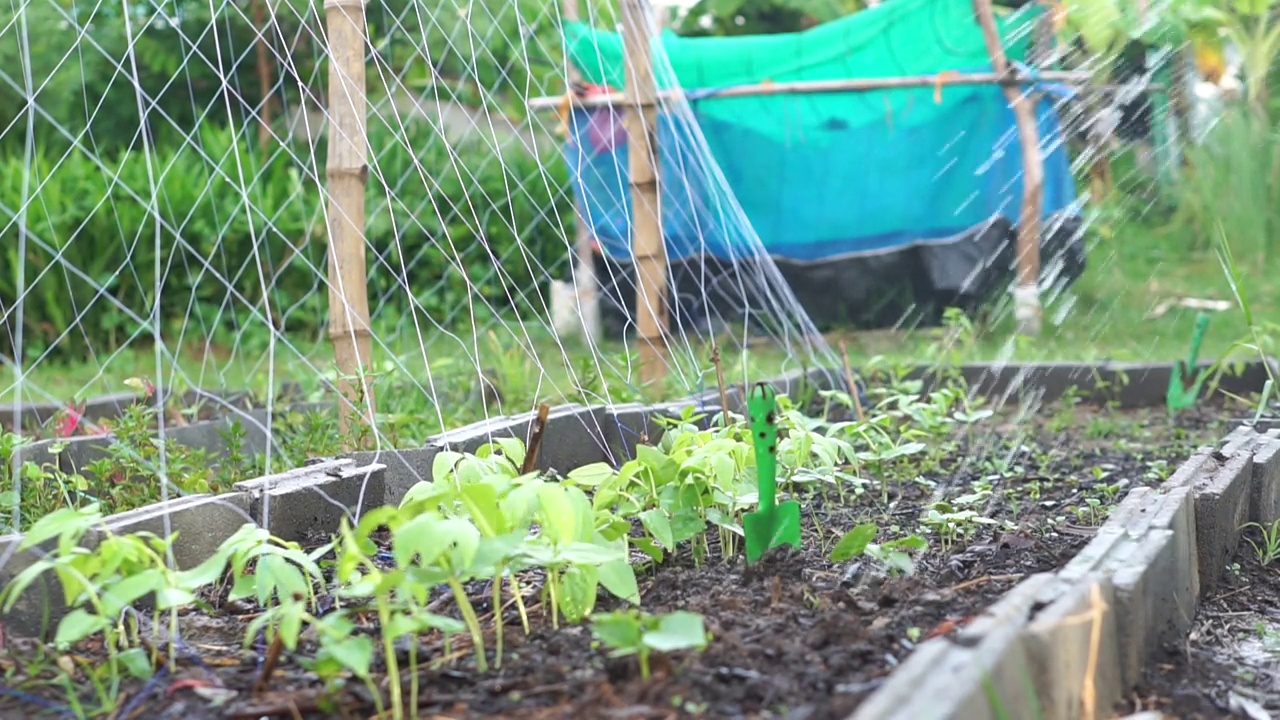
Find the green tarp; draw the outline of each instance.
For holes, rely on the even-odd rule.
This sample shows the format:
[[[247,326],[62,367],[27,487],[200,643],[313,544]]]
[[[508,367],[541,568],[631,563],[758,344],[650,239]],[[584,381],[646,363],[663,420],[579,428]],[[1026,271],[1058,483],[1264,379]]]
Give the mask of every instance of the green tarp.
[[[798,33],[733,37],[680,37],[667,30],[660,38],[666,59],[658,58],[657,81],[660,88],[673,86],[672,70],[680,86],[690,91],[709,90],[769,81],[775,82],[875,78],[928,74],[946,71],[980,71],[990,67],[983,37],[973,16],[971,0],[890,0],[882,5]],[[876,121],[905,125],[928,123],[981,88],[959,86],[943,88],[942,102],[936,104],[932,87],[891,92],[760,96],[700,100],[699,114],[751,126],[754,131],[795,136],[777,112],[784,106],[792,116],[836,118],[853,127]],[[624,86],[623,42],[619,33],[595,29],[581,22],[566,23],[563,30],[567,56],[588,82],[620,88]],[[1031,38],[1031,27],[1041,9],[1031,6],[1012,15],[997,18],[1010,60],[1023,60]]]

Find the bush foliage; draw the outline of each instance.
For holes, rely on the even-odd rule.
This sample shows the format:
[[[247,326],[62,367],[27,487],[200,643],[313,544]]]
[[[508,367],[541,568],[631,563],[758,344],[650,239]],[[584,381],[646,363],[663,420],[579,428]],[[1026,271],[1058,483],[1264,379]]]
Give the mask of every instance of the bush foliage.
[[[15,309],[20,277],[26,287],[22,319],[26,355],[103,352],[150,333],[154,297],[162,329],[174,339],[232,338],[250,326],[270,321],[280,331],[318,332],[326,318],[325,195],[323,191],[323,147],[265,154],[257,151],[252,127],[238,136],[208,124],[188,144],[102,154],[39,148],[24,182],[24,155],[11,151],[0,157],[0,320],[0,353],[12,356],[17,319]],[[480,295],[498,309],[541,312],[546,270],[567,261],[563,165],[553,160],[543,163],[523,150],[474,142],[448,143],[419,121],[394,129],[370,123],[371,168],[367,201],[369,296],[376,315],[389,307],[408,312],[411,295],[432,319],[443,323],[466,307],[468,296]],[[30,197],[20,222],[25,182]],[[19,257],[20,236],[25,232],[25,257]]]

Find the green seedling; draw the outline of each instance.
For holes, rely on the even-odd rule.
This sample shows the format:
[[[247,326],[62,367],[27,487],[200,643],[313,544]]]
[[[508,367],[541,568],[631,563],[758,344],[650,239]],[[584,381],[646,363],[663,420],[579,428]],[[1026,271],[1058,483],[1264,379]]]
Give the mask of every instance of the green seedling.
[[[637,655],[642,678],[647,680],[650,675],[649,657],[652,651],[665,652],[693,649],[703,650],[707,643],[707,635],[702,617],[694,612],[678,611],[659,616],[632,609],[592,616],[591,630],[596,639],[611,649],[610,656],[615,657]]]
[[[1210,319],[1208,313],[1199,313],[1193,333],[1189,357],[1185,363],[1180,359],[1174,364],[1167,392],[1167,405],[1170,412],[1176,412],[1193,406],[1199,395],[1203,383],[1209,374],[1206,370],[1195,371],[1200,347]]]
[[[756,457],[759,497],[758,511],[743,515],[746,562],[755,562],[769,549],[787,544],[797,547],[801,545],[799,504],[795,499],[776,505],[778,436],[777,427],[777,405],[775,391],[766,383],[756,383],[748,399],[748,411]]]

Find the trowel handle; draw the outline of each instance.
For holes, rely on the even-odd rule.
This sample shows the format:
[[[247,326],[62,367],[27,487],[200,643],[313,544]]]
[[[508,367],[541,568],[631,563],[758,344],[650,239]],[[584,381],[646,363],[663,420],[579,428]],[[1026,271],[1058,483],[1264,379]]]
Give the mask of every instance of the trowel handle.
[[[1202,312],[1197,315],[1196,323],[1194,328],[1187,370],[1188,373],[1194,372],[1197,361],[1199,351],[1210,320],[1210,314]]]
[[[776,396],[772,387],[766,383],[761,382],[754,385],[748,397],[748,413],[756,459],[759,494],[759,509],[763,511],[771,509],[775,506],[776,500],[777,450],[778,445],[776,415]]]

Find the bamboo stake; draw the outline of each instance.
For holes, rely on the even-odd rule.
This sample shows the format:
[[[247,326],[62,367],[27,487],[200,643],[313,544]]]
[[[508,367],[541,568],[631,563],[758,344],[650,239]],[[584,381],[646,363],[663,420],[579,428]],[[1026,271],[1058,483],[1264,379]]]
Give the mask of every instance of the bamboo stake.
[[[274,90],[274,66],[271,60],[265,34],[268,25],[264,0],[251,0],[251,14],[253,26],[256,34],[255,45],[257,75],[260,86],[260,98],[258,139],[259,149],[265,153],[270,143],[274,109],[276,102]]]
[[[599,293],[595,272],[594,255],[592,247],[592,234],[580,199],[575,198],[574,204],[575,216],[575,239],[574,243],[576,266],[574,277],[576,294],[581,312],[582,327],[589,345],[593,345],[600,335]],[[563,0],[562,15],[565,22],[572,22],[578,19],[577,0]],[[568,68],[568,77],[571,84],[580,80],[580,73],[571,63]]]
[[[637,273],[636,307],[641,381],[647,385],[658,384],[666,375],[667,275],[665,247],[661,223],[659,197],[659,177],[655,164],[658,151],[655,131],[657,96],[653,71],[650,30],[653,14],[646,0],[621,0],[623,39],[626,60],[626,94],[628,105],[625,120],[629,152],[629,176],[631,196],[632,253]]]
[[[1040,269],[1039,233],[1043,202],[1043,160],[1040,148],[1038,128],[1032,100],[1015,84],[1001,83],[1014,113],[1023,157],[1023,192],[1016,245],[1017,265],[1017,277],[1014,292],[1015,317],[1019,334],[1038,336],[1041,329],[1042,309],[1038,292]],[[997,76],[1010,77],[1011,69],[1000,41],[994,17],[991,0],[973,0],[974,11],[982,30],[990,59]]]
[[[339,426],[344,446],[352,445],[352,409],[368,412],[362,421],[373,428],[374,396],[366,375],[371,363],[371,347],[364,233],[367,172],[365,25],[363,0],[324,0],[329,48],[329,120],[326,177],[329,192],[328,223],[329,245],[329,334],[339,372]]]
[[[1037,80],[992,73],[949,73],[873,78],[852,78],[829,80],[752,83],[719,89],[706,97],[715,99],[756,96],[804,94],[821,94],[919,88],[924,87],[988,85],[1020,86],[1040,81],[1079,85],[1087,83],[1093,75],[1087,71],[1044,71]],[[570,100],[575,107],[588,108],[624,105],[631,102],[625,93],[604,93],[588,97],[575,97]],[[562,96],[531,98],[526,105],[532,110],[554,110],[560,108],[566,99]],[[657,93],[656,99],[666,101],[676,101],[685,96],[686,92],[677,88]]]

